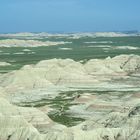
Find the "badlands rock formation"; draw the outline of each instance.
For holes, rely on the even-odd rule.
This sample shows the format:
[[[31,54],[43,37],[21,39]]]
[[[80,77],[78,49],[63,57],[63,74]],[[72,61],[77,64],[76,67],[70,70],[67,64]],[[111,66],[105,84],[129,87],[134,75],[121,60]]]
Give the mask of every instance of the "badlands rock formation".
[[[105,59],[92,59],[83,64],[70,59],[60,59],[44,60],[39,62],[35,65],[27,65],[19,70],[0,75],[0,139],[5,140],[136,140],[140,139],[140,78],[139,80],[140,72],[140,56],[134,55],[122,55],[111,58],[109,57]],[[63,115],[65,113],[70,116],[74,116],[86,119],[86,121],[78,125],[72,127],[68,127],[54,122],[48,116],[52,109],[52,104],[46,104],[34,107],[38,102],[50,100],[50,101],[56,97],[59,97],[57,101],[61,101],[60,99],[62,91],[65,95],[65,105],[67,101],[69,101],[71,105],[66,108],[62,106],[59,115]],[[72,96],[72,100],[68,100],[67,93],[69,92],[75,93]],[[30,107],[20,107],[24,104],[25,106],[30,103]]]
[[[44,32],[40,33],[30,33],[26,32],[28,33],[24,32],[26,33],[22,33],[8,34],[0,34],[0,36],[5,37],[53,37],[51,36],[60,37],[69,37],[74,39],[75,38],[86,37],[84,36],[93,37],[117,37],[130,36],[135,35],[135,36],[138,34],[127,34],[119,32],[99,32],[87,33],[89,32],[85,33],[87,32],[83,33],[79,33],[63,34],[58,34],[60,33],[53,34]]]
[[[107,115],[102,116],[102,118],[96,118],[86,121],[83,123],[79,125],[73,127],[69,127],[69,128],[62,125],[57,124],[52,121],[42,112],[35,108],[29,108],[19,107],[11,105],[8,101],[3,98],[0,98],[0,138],[3,140],[58,140],[130,140],[139,139],[140,137],[140,132],[139,127],[140,123],[139,105],[135,106],[130,109],[122,110],[116,112],[112,112]]]
[[[0,67],[3,66],[10,66],[12,64],[5,62],[0,62]]]
[[[8,95],[13,98],[19,98],[22,96],[23,101],[32,100],[36,100],[44,98],[48,98],[48,96],[52,96],[57,95],[54,93],[59,93],[66,90],[85,88],[97,89],[106,88],[109,90],[111,89],[126,88],[127,86],[127,89],[131,87],[133,88],[137,85],[133,85],[133,83],[129,82],[117,84],[111,80],[116,79],[121,79],[119,78],[125,79],[129,78],[129,75],[139,75],[140,69],[140,56],[132,55],[122,55],[112,58],[108,57],[108,58],[101,60],[95,59],[87,61],[84,65],[79,62],[69,59],[58,59],[46,60],[39,62],[35,65],[27,65],[19,70],[14,71],[4,74],[0,78],[0,86],[5,89]]]
[[[139,72],[140,66],[140,56],[132,55],[119,55],[121,56],[117,56],[111,59],[110,57],[106,58],[105,60],[101,60],[97,59],[90,60],[85,64],[85,68],[89,74],[108,74],[110,75],[115,74],[119,75],[120,74],[124,74],[137,73],[138,70]]]
[[[64,44],[69,43],[71,42],[66,42],[60,41],[62,42],[57,42],[45,41],[45,42],[34,40],[25,40],[11,39],[7,39],[3,40],[0,40],[0,47],[33,47],[46,46],[50,46]]]
[[[27,108],[14,106],[12,105],[7,101],[3,98],[0,98],[0,138],[3,140],[50,140],[48,139],[55,140],[130,140],[139,139],[140,137],[140,132],[139,128],[140,122],[139,105],[132,107],[131,109],[127,108],[123,110],[119,110],[116,112],[111,112],[106,115],[105,115],[100,118],[94,118],[90,120],[86,121],[80,125],[68,128],[62,125],[57,124],[52,121],[42,112],[35,108]],[[134,96],[133,95],[133,99],[140,95],[138,94]],[[138,100],[140,101],[138,97],[137,102]]]
[[[55,123],[49,119],[49,117],[42,112],[35,108],[30,108],[18,107],[11,105],[8,101],[3,98],[0,98],[0,139],[3,140],[46,140],[48,136],[48,139],[51,139],[50,129],[51,129],[54,134],[58,131],[58,133],[61,129],[65,129],[66,127]],[[48,135],[46,135],[43,133],[48,133]]]

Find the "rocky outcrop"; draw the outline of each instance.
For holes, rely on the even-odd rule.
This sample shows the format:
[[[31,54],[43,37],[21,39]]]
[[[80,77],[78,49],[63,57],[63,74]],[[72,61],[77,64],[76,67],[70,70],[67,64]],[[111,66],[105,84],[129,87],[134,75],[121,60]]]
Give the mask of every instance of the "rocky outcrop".
[[[134,55],[119,55],[121,56],[117,56],[112,58],[109,57],[104,60],[95,59],[91,60],[90,60],[85,64],[85,68],[89,74],[93,74],[94,75],[99,74],[103,75],[106,74],[113,75],[128,74],[137,72],[140,68],[140,56]]]
[[[131,36],[137,36],[137,34],[127,34],[119,32],[104,32],[88,33],[89,32],[85,33],[73,33],[65,34],[67,33],[63,34],[58,34],[60,33],[53,34],[44,32],[40,33],[33,33],[27,32],[22,32],[24,33],[7,34],[0,34],[0,36],[5,37],[50,37],[54,36],[59,37],[66,37],[73,38],[71,37],[75,38],[86,37],[84,36],[88,37],[86,36],[91,37],[116,37]]]
[[[58,42],[54,42],[48,41],[44,42],[35,40],[26,40],[12,39],[6,39],[4,40],[0,40],[0,47],[35,47],[44,46],[48,46],[61,45],[59,44],[63,45],[61,44],[72,43],[70,42],[64,42],[62,41]]]
[[[132,108],[130,111],[123,113],[117,112],[113,112],[106,115],[100,119],[93,119],[86,121],[83,123],[79,125],[72,127],[68,128],[64,126],[55,123],[51,120],[42,112],[37,109],[33,108],[23,108],[14,106],[10,104],[9,103],[9,102],[2,98],[0,98],[0,139],[7,140],[50,140],[48,139],[55,140],[92,140],[90,139],[99,140],[128,140],[139,139],[140,137],[140,132],[139,128],[140,122],[139,112],[136,107]]]
[[[3,98],[0,98],[0,139],[5,140],[28,140],[26,139],[33,140],[45,140],[47,136],[49,138],[53,137],[49,134],[50,132],[51,134],[50,129],[54,134],[66,128],[65,126],[54,123],[49,117],[42,112],[35,108],[29,108],[19,107],[11,105],[8,101]],[[47,134],[48,133],[48,136]]]
[[[140,81],[137,75],[140,75],[140,56],[134,55],[122,55],[111,58],[109,57],[105,59],[92,59],[83,64],[70,59],[59,59],[45,60],[41,61],[35,65],[27,65],[18,70],[3,74],[0,75],[0,91],[1,89],[0,98],[0,139],[5,140],[78,140],[129,140],[140,139],[140,96],[139,92],[140,88]],[[86,121],[73,127],[67,127],[57,123],[50,119],[48,116],[49,109],[55,111],[53,104],[57,109],[60,105],[59,115],[63,115],[63,113],[80,118],[86,119]],[[43,100],[49,104],[34,107],[34,104]],[[24,104],[26,106],[29,102],[29,107],[20,107]],[[57,104],[60,100],[64,104]],[[69,98],[66,94],[69,94]],[[71,93],[72,91],[76,93]]]
[[[92,115],[87,113],[87,112],[84,114],[91,115],[90,119],[76,126],[72,127],[75,131],[80,129],[81,130],[85,132],[85,135],[89,135],[86,137],[91,137],[96,140],[97,139],[106,140],[124,140],[129,139],[127,140],[139,139],[140,137],[140,133],[139,135],[140,129],[139,130],[140,122],[140,114],[139,105],[140,99],[135,97],[139,95],[137,92],[136,94],[132,94],[124,95],[123,96],[118,98],[113,98],[116,96],[112,94],[111,97],[108,94],[108,101],[107,98],[103,95],[97,95],[99,94],[92,96],[87,94],[82,97],[78,97],[83,99],[82,100],[82,104],[86,104],[88,106],[93,103],[95,104],[93,105],[90,111],[94,113]],[[81,105],[81,100],[77,99],[77,103],[79,102]],[[79,113],[84,113],[82,110],[79,110]],[[86,98],[87,99],[89,100],[87,102]]]
[[[25,139],[31,139],[32,136],[33,138],[33,134],[35,139],[39,138],[39,134],[37,130],[23,118],[19,113],[16,107],[11,105],[11,104],[8,103],[5,99],[1,98],[0,99],[0,139],[5,140],[16,139],[14,140]]]
[[[82,88],[98,90],[114,90],[119,88],[123,90],[126,89],[131,90],[131,88],[138,88],[138,83],[137,85],[132,82],[128,80],[130,76],[135,74],[139,74],[140,70],[140,56],[132,55],[122,55],[112,58],[109,57],[105,59],[93,59],[88,61],[84,64],[75,61],[70,59],[57,59],[45,60],[41,61],[35,65],[27,65],[19,70],[14,71],[4,74],[0,76],[0,85],[8,94],[8,96],[13,98],[16,100],[23,99],[23,102],[28,100],[31,101],[35,101],[43,99],[53,95],[55,96],[59,93],[63,91],[78,89]],[[111,80],[114,79],[126,79],[126,81],[123,81],[121,84]]]
[[[10,66],[12,64],[5,62],[0,62],[0,67],[6,66]]]

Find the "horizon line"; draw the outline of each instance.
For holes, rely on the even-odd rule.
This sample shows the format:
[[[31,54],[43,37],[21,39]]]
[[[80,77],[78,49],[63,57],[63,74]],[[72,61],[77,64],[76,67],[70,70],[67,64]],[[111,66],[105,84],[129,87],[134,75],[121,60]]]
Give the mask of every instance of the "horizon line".
[[[19,33],[64,33],[62,34],[67,33],[99,33],[108,32],[109,34],[109,32],[124,33],[140,33],[140,30],[119,30],[121,31],[117,30],[115,31],[111,30],[113,31],[19,31],[15,32],[17,31],[9,32],[0,32],[0,34],[7,34],[12,33],[10,34]]]

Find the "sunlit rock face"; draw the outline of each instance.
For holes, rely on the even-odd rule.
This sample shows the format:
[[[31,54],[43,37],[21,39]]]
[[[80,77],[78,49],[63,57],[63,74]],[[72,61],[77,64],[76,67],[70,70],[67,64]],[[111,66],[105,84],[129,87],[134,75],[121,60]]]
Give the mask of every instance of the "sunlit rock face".
[[[64,129],[66,129],[66,127],[62,125],[60,125],[54,122],[45,114],[39,110],[35,108],[29,108],[19,107],[11,105],[8,101],[3,98],[0,98],[0,139],[7,140],[7,139],[16,140],[28,140],[26,139],[33,140],[45,140],[47,136],[48,138],[48,139],[52,137],[50,133],[50,129],[54,134]],[[48,136],[47,134],[48,132]]]
[[[14,71],[4,74],[0,76],[0,85],[7,93],[9,97],[18,101],[23,99],[23,103],[28,100],[31,101],[35,101],[47,98],[50,96],[55,96],[62,91],[66,91],[70,90],[84,88],[93,89],[107,89],[105,90],[121,88],[120,89],[126,88],[130,88],[136,86],[131,82],[126,80],[132,75],[140,73],[140,56],[132,55],[121,55],[113,58],[109,57],[105,59],[94,59],[90,60],[83,64],[75,61],[71,59],[58,59],[44,60],[39,62],[35,65],[26,65],[19,70]],[[114,79],[127,79],[120,84],[117,84],[111,80]]]
[[[0,67],[6,66],[10,66],[12,64],[5,62],[0,62]]]
[[[111,58],[109,57],[105,59],[93,59],[83,63],[77,62],[71,59],[54,59],[41,61],[34,65],[26,65],[19,70],[0,75],[0,139],[5,140],[79,140],[129,140],[140,139],[140,128],[139,130],[140,122],[140,81],[138,76],[140,73],[140,56],[134,55],[122,55]],[[57,123],[53,120],[55,115],[62,121],[67,114],[70,120],[72,116],[84,119],[84,122],[68,127],[62,124]],[[50,112],[55,112],[48,118]]]
[[[8,101],[3,98],[0,98],[0,127],[0,138],[5,140],[9,139],[14,140],[20,140],[18,139],[25,140],[27,139],[32,140],[62,140],[60,139],[67,140],[89,140],[93,139],[98,140],[106,140],[104,139],[113,140],[122,140],[129,139],[127,140],[139,139],[140,135],[139,125],[140,119],[139,109],[139,105],[132,107],[132,108],[125,111],[111,112],[106,115],[102,116],[101,118],[91,119],[84,122],[78,125],[73,127],[69,127],[69,128],[55,123],[46,115],[42,112],[35,108],[21,107],[14,106],[9,103]]]
[[[92,79],[92,77],[88,75],[87,74],[82,64],[73,60],[69,59],[53,59],[51,60],[47,60],[39,62],[35,67],[37,68],[41,68],[39,67],[46,69],[46,79],[52,82],[53,84],[58,85],[72,85],[70,86],[77,84],[75,85],[85,84],[85,81],[87,84],[91,82],[94,83],[94,80],[96,83],[96,80]]]
[[[109,57],[103,60],[96,59],[90,60],[85,64],[85,68],[89,74],[106,74],[111,75],[116,74],[118,75],[122,73],[123,74],[135,73],[136,72],[140,69],[140,56],[132,55],[119,55],[121,56],[117,56],[113,58],[111,58]]]
[[[13,139],[17,140],[22,139],[34,139],[32,138],[34,134],[34,138],[36,138],[36,139],[40,137],[39,134],[39,132],[30,124],[22,117],[24,116],[21,116],[18,110],[18,108],[8,103],[9,102],[2,98],[0,98],[0,115],[1,113],[0,118],[0,139],[6,140],[9,139]]]

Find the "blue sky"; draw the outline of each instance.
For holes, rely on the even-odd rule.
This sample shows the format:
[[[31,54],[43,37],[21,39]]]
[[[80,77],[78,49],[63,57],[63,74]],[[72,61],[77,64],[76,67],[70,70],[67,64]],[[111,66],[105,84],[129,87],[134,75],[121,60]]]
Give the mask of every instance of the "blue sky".
[[[92,31],[90,32],[99,31],[115,31],[136,30],[140,30],[140,0],[0,0],[0,32],[45,32],[49,31],[50,32],[81,32]]]

